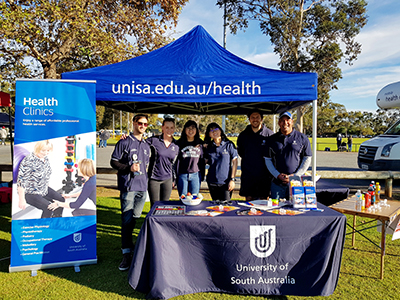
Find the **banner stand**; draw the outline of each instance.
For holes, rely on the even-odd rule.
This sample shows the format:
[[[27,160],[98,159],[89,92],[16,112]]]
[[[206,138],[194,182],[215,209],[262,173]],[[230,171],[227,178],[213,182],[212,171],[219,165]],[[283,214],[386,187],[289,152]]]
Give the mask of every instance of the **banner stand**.
[[[16,83],[14,157],[13,166],[11,244],[11,254],[9,272],[30,271],[32,276],[37,276],[37,270],[73,266],[76,272],[80,272],[80,265],[97,264],[96,212],[96,82],[84,80],[32,80],[18,79]]]

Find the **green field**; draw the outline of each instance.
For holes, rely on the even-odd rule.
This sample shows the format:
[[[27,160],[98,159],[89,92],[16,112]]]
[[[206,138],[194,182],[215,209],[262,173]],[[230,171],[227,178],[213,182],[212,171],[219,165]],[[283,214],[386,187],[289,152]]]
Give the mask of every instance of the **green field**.
[[[330,148],[330,151],[336,151],[337,149],[336,138],[317,138],[317,151],[323,151],[327,148]],[[358,152],[360,144],[363,142],[369,139],[367,138],[353,138],[353,143],[352,152]],[[108,139],[108,145],[115,145],[116,143],[119,139],[118,135],[117,137]],[[237,140],[237,137],[229,137],[230,140],[236,144]],[[347,138],[343,138],[345,139],[343,141],[347,143]],[[312,138],[310,138],[310,143],[312,143]],[[204,135],[201,137],[204,138]]]
[[[118,197],[98,197],[97,203],[98,215],[97,233],[98,249],[98,263],[94,265],[81,266],[81,272],[76,274],[73,267],[55,269],[41,270],[34,278],[29,271],[13,273],[8,273],[11,235],[11,204],[0,204],[0,299],[46,299],[51,300],[70,299],[145,299],[144,295],[133,290],[129,285],[127,279],[127,272],[121,272],[117,269],[121,259],[120,248],[120,213]],[[358,299],[398,299],[400,292],[399,280],[400,258],[400,241],[391,241],[391,235],[387,239],[387,248],[385,260],[385,276],[384,280],[379,280],[380,260],[380,250],[365,239],[357,236],[356,249],[351,248],[351,237],[347,235],[345,243],[339,281],[335,292],[330,297],[312,297],[314,299]],[[178,300],[193,300],[202,299],[206,300],[219,299],[225,300],[300,299],[311,299],[311,297],[289,296],[285,297],[266,297],[246,296],[212,293],[199,293],[172,298]],[[380,235],[374,227],[363,233],[376,242],[380,241]],[[149,209],[147,202],[140,222],[142,222]],[[348,216],[348,222],[352,223],[352,218]],[[139,229],[135,229],[135,236],[139,233]]]

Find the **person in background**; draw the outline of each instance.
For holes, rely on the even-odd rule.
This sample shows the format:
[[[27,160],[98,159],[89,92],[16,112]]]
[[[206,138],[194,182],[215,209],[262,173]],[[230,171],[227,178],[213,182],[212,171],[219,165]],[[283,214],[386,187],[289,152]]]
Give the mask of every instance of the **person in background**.
[[[306,135],[299,132],[293,129],[293,122],[292,115],[288,112],[284,112],[279,117],[279,123],[280,131],[269,137],[267,143],[268,145],[265,150],[265,163],[268,169],[274,178],[271,184],[271,196],[273,199],[284,198],[289,199],[289,175],[295,175],[302,176],[307,170],[311,162],[312,155],[310,142]]]
[[[17,188],[19,200],[18,207],[23,210],[26,209],[27,204],[42,210],[41,218],[62,217],[63,208],[59,207],[54,210],[49,210],[48,207],[55,199],[61,202],[65,201],[61,194],[49,187],[49,183],[52,170],[48,156],[53,149],[52,143],[48,140],[43,141],[38,141],[35,145],[32,153],[26,156],[21,162],[19,166],[17,181]]]
[[[91,209],[86,209],[80,208],[88,198],[96,205],[96,171],[93,160],[85,158],[78,161],[78,168],[77,166],[78,176],[84,177],[84,183],[81,191],[73,194],[62,194],[63,198],[78,198],[74,201],[69,203],[65,202],[55,201],[48,206],[48,210],[54,210],[60,207],[71,209],[73,209],[72,214],[74,216],[95,215],[97,210]]]
[[[106,148],[107,146],[107,141],[110,137],[110,132],[108,130],[104,130],[102,129],[99,137],[100,139],[99,147]]]
[[[5,141],[7,137],[7,129],[6,131],[5,126],[4,126],[0,129],[0,133],[1,143],[2,145],[6,145]]]
[[[123,257],[122,261],[119,266],[119,270],[124,271],[129,269],[131,262],[134,245],[132,241],[133,230],[135,227],[136,219],[140,218],[145,203],[148,185],[147,168],[149,163],[150,151],[150,145],[143,139],[143,135],[147,128],[148,124],[148,116],[144,114],[138,114],[133,117],[132,123],[133,127],[133,132],[125,139],[118,141],[112,154],[110,163],[112,167],[118,171],[117,175],[118,181],[118,189],[120,190],[121,214],[122,223],[121,230],[122,251]]]
[[[204,142],[205,161],[209,166],[208,173],[206,179],[212,200],[231,200],[232,195],[235,185],[235,180],[238,162],[237,160],[238,156],[235,145],[228,139],[220,126],[216,123],[210,123],[207,127]]]
[[[351,152],[352,150],[353,138],[351,134],[349,137],[348,135],[348,141],[347,146],[348,144],[348,151]]]
[[[246,198],[247,201],[258,199],[268,199],[270,192],[270,184],[272,177],[265,165],[263,155],[266,144],[267,137],[272,135],[273,131],[267,128],[263,123],[263,115],[261,111],[255,109],[248,112],[249,124],[243,132],[240,133],[237,140],[237,149],[238,153],[241,158],[241,180],[240,195]]]
[[[151,205],[152,207],[155,201],[168,201],[170,197],[175,181],[175,174],[173,166],[179,152],[179,148],[173,136],[175,129],[175,119],[168,117],[163,120],[162,127],[162,134],[159,136],[154,136],[145,140],[151,146],[151,154],[150,163],[148,171],[149,182],[148,183],[148,188]]]
[[[199,193],[201,182],[204,176],[205,166],[203,155],[203,142],[200,138],[199,130],[196,121],[190,120],[185,123],[180,139],[177,142],[179,148],[179,152],[176,163],[177,181],[177,187],[179,196],[190,193],[193,195]]]
[[[339,133],[337,137],[337,151],[340,151],[340,147],[342,143],[342,137],[340,133]]]
[[[103,146],[103,141],[102,137],[104,130],[105,129],[101,129],[99,133],[99,148],[102,148]]]

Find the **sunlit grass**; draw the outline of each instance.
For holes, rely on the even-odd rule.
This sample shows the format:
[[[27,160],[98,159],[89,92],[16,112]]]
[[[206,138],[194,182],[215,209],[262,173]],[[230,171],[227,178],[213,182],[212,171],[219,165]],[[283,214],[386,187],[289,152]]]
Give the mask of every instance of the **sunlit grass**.
[[[135,291],[128,285],[127,272],[121,272],[117,269],[121,259],[120,244],[120,214],[118,197],[98,197],[97,203],[98,213],[97,235],[98,247],[98,263],[94,265],[81,266],[81,272],[76,274],[73,267],[44,270],[38,271],[38,276],[32,277],[30,272],[24,272],[8,273],[11,235],[11,204],[0,204],[0,299],[128,299],[144,299],[145,295]],[[313,297],[313,299],[398,299],[400,288],[398,284],[400,277],[398,273],[400,269],[400,241],[391,241],[391,236],[387,235],[387,248],[385,260],[385,276],[384,280],[379,280],[380,260],[380,249],[361,237],[357,236],[355,250],[351,245],[351,236],[347,235],[345,243],[339,281],[334,294],[328,297]],[[249,300],[274,299],[309,299],[305,297],[288,296],[284,297],[266,297],[246,296],[212,293],[201,293],[197,294],[180,296],[173,299],[192,300],[203,299],[207,300],[216,299],[234,300],[238,299]],[[380,242],[380,233],[374,228],[363,233],[376,242]],[[142,224],[146,213],[149,211],[149,204],[146,203],[140,224]],[[348,222],[352,224],[352,216],[347,216]],[[139,229],[135,229],[135,236],[139,234]],[[361,222],[368,219],[357,218]]]

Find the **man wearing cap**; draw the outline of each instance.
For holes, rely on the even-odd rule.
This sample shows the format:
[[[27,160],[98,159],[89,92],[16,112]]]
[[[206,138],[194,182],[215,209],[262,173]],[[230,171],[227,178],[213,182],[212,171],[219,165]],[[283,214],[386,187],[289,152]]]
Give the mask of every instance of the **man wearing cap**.
[[[266,166],[274,178],[273,179],[271,185],[271,196],[273,199],[280,198],[289,198],[289,175],[296,175],[301,176],[306,172],[311,162],[311,158],[312,154],[311,150],[311,146],[307,136],[293,129],[293,121],[292,116],[289,112],[285,112],[279,115],[279,123],[280,131],[279,131],[268,138],[268,145],[264,156]]]
[[[136,223],[136,219],[140,218],[145,203],[148,184],[147,167],[149,163],[150,152],[151,153],[149,144],[143,139],[143,135],[147,128],[148,124],[148,116],[143,114],[138,114],[133,117],[133,132],[125,139],[118,141],[112,154],[110,163],[113,168],[117,170],[118,188],[120,190],[121,218],[122,223],[121,228],[121,235],[123,260],[119,266],[119,270],[124,271],[129,269],[131,262],[134,245],[132,241],[132,236]]]
[[[270,189],[271,176],[264,162],[263,155],[267,137],[273,134],[273,131],[266,127],[263,123],[263,113],[257,109],[249,111],[248,116],[250,124],[246,128],[238,137],[237,142],[237,151],[241,158],[241,185],[239,194],[245,197],[247,201],[258,199],[266,199],[269,197]]]

